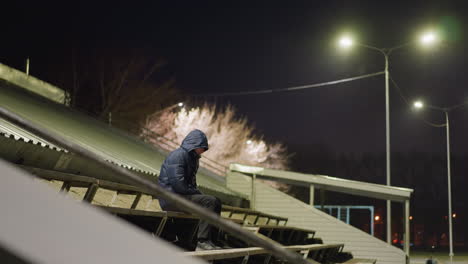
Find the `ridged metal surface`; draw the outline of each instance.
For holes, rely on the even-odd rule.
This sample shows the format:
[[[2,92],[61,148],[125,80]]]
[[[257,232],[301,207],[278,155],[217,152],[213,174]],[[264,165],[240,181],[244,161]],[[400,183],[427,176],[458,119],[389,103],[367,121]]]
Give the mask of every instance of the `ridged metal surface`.
[[[53,132],[63,136],[70,141],[83,147],[97,154],[110,162],[125,168],[154,177],[158,175],[165,156],[153,146],[143,142],[136,137],[129,135],[102,122],[66,107],[27,92],[22,88],[0,81],[0,105],[33,122],[49,129]],[[2,119],[0,123],[0,133],[4,136],[27,142],[31,142],[42,147],[67,152],[62,149],[41,138],[11,124]],[[239,197],[237,193],[226,188],[222,182],[216,181],[211,177],[198,172],[198,182],[200,186],[220,192],[233,197]]]
[[[43,147],[47,147],[51,149],[54,149],[58,151],[62,151],[67,152],[66,150],[62,149],[55,145],[45,140],[38,137],[31,133],[20,128],[13,124],[12,124],[5,120],[0,118],[0,134],[6,137],[12,137],[16,140],[22,140],[26,142],[30,142],[36,145],[40,145]]]

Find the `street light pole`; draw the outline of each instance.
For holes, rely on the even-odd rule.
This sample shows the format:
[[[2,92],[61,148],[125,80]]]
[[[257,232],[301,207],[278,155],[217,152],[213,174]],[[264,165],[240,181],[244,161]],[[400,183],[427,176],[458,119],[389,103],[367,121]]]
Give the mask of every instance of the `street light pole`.
[[[385,95],[386,117],[386,183],[389,187],[391,185],[391,181],[390,156],[390,124],[389,101],[389,86],[388,53],[382,52],[385,58]],[[387,243],[391,244],[391,200],[387,200]]]
[[[356,43],[357,45],[362,47],[380,52],[384,56],[385,64],[384,72],[385,74],[385,103],[386,135],[386,183],[387,187],[391,185],[391,165],[390,142],[390,113],[389,90],[389,56],[394,50],[399,49],[408,45],[410,43],[406,43],[389,49],[379,48],[372,46],[360,43]],[[387,200],[387,210],[386,233],[387,243],[391,245],[391,200]]]
[[[450,146],[450,132],[449,111],[468,105],[468,102],[466,102],[461,104],[450,107],[443,108],[431,105],[427,105],[428,108],[444,112],[445,116],[445,124],[434,124],[428,123],[431,125],[437,127],[441,127],[446,126],[446,138],[447,160],[447,177],[448,199],[448,211],[449,233],[449,251],[450,263],[453,263],[453,258],[454,254],[453,249],[453,227],[452,223],[453,219],[452,206],[451,178],[451,169]],[[424,107],[423,102],[418,101],[414,103],[415,108],[420,108]]]
[[[391,52],[395,50],[403,47],[409,44],[408,43],[391,48],[387,49],[382,48],[378,48],[373,46],[360,43],[356,43],[356,45],[365,48],[377,51],[384,56],[385,63],[385,67],[384,71],[385,75],[385,107],[386,115],[385,113],[386,125],[386,145],[386,185],[389,186],[391,185],[391,175],[390,152],[390,116],[389,87],[389,56]],[[387,243],[391,244],[391,201],[387,199],[387,222],[386,233]],[[345,46],[349,46],[354,43],[349,39],[342,39],[340,43]]]
[[[380,52],[384,57],[385,63],[385,67],[384,71],[385,75],[385,107],[386,115],[385,113],[386,121],[386,181],[386,185],[391,187],[391,168],[390,133],[390,113],[389,90],[389,56],[391,52],[395,50],[403,47],[408,45],[408,43],[404,44],[391,48],[387,49],[379,48],[372,46],[359,43],[357,45]],[[387,200],[387,210],[386,233],[387,243],[391,245],[391,224],[392,220],[391,215],[391,200]]]
[[[448,196],[448,210],[449,232],[449,251],[450,263],[453,263],[453,255],[454,257],[453,249],[453,245],[452,212],[452,205],[451,184],[451,168],[450,163],[451,165],[450,158],[450,140],[449,121],[448,110],[444,109],[446,120],[446,131],[447,153],[447,164]]]
[[[384,56],[385,66],[384,72],[385,74],[385,104],[386,134],[386,142],[385,146],[386,152],[386,185],[389,186],[391,185],[391,168],[390,133],[390,109],[389,82],[389,57],[392,52],[396,50],[407,46],[412,43],[406,43],[390,48],[380,48],[365,44],[356,42],[357,47],[358,46],[376,51],[380,53]],[[392,221],[391,214],[391,201],[387,199],[387,209],[386,234],[387,232],[386,238],[388,244],[391,244],[391,225]],[[340,43],[344,46],[349,46],[353,45],[352,39],[342,39]]]

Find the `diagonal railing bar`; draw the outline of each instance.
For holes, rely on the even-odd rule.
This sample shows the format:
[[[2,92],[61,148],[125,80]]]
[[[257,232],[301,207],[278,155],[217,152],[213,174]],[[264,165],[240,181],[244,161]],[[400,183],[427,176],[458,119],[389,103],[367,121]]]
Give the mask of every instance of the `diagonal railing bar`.
[[[215,226],[227,232],[243,241],[265,249],[273,255],[292,263],[311,264],[308,260],[303,259],[301,255],[283,248],[279,243],[264,240],[234,223],[223,219],[218,215],[198,205],[193,203],[174,193],[167,191],[150,179],[142,177],[132,172],[111,163],[95,153],[84,148],[78,144],[69,141],[63,137],[16,114],[3,107],[0,107],[0,116],[8,121],[57,145],[66,149],[75,154],[91,160],[112,171],[118,179],[128,183],[148,190],[151,194],[167,200],[173,204],[197,216]]]

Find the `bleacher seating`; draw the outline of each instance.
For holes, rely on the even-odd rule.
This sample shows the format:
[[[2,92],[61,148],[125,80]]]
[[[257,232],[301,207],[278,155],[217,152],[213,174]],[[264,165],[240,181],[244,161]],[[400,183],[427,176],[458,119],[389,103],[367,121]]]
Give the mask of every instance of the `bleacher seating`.
[[[279,225],[281,224],[286,226],[288,219],[284,217],[277,216],[246,208],[235,207],[223,205],[222,212],[223,215],[227,215],[228,218],[235,218],[239,215],[243,221],[246,221],[251,224],[256,225],[262,223],[266,225],[273,224]]]
[[[374,264],[378,261],[375,259],[362,259],[354,258],[352,259],[351,259],[345,262],[342,263],[344,264]]]
[[[258,233],[262,234],[284,245],[302,245],[309,244],[314,237],[316,231],[310,230],[294,227],[284,226],[258,225]]]
[[[206,251],[190,252],[185,255],[198,257],[208,261],[239,258],[244,264],[253,257],[258,257],[251,263],[269,263],[274,261],[269,253],[265,249],[257,247],[251,247],[249,248],[243,248],[229,249]],[[316,244],[312,245],[303,245],[285,246],[286,249],[300,253],[304,258],[309,260],[313,263],[328,263],[327,259],[341,251],[343,244],[333,244],[321,245]]]
[[[81,194],[75,193],[75,198],[80,199],[121,218],[139,227],[188,251],[194,251],[196,244],[195,237],[200,217],[184,213],[163,211],[151,205],[158,204],[153,196],[146,190],[132,186],[89,177],[25,166],[19,166],[49,183],[53,182],[55,187],[61,192],[68,193],[74,188],[81,188]],[[323,244],[321,239],[315,237],[315,231],[287,226],[287,218],[273,215],[250,209],[223,205],[222,212],[222,217],[234,222],[255,233],[264,239],[276,241],[288,249],[299,253],[314,263],[374,263],[373,260],[359,260],[362,262],[344,262],[353,257],[350,253],[342,252],[344,244]],[[246,244],[237,238],[220,230],[217,242],[227,247],[227,249],[197,252],[186,252],[190,256],[196,256],[208,261],[220,261],[220,263],[236,263],[240,260],[244,263],[274,263],[275,259],[266,250]],[[102,190],[113,191],[112,195],[107,196],[108,202],[98,201],[97,193]],[[125,196],[126,202],[115,203],[118,196]],[[145,196],[146,202],[141,202]]]

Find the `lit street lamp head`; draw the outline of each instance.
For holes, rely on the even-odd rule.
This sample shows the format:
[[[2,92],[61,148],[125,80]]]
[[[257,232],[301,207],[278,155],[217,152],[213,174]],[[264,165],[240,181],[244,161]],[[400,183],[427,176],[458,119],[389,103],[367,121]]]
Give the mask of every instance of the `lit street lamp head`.
[[[339,41],[339,45],[344,48],[347,48],[353,45],[353,41],[350,37],[346,36],[342,37]]]
[[[423,108],[424,105],[421,101],[417,101],[413,103],[413,106],[417,109]]]
[[[438,40],[436,34],[433,32],[428,32],[424,34],[420,37],[420,40],[421,44],[426,45],[431,45],[435,43]]]

